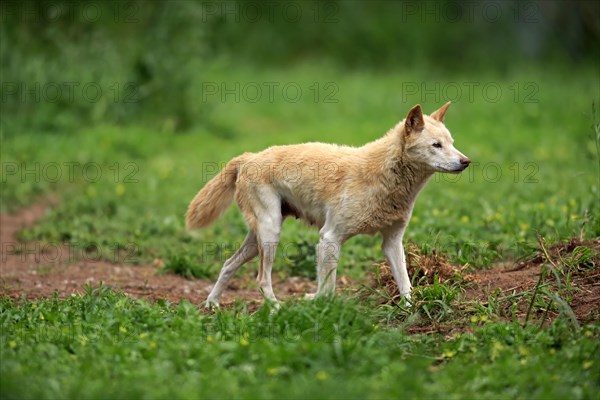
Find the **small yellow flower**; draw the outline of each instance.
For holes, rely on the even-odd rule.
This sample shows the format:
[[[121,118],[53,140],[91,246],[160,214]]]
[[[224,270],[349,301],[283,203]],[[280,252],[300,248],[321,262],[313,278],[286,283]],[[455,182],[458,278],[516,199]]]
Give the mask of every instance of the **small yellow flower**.
[[[242,337],[239,342],[241,346],[245,346],[243,347],[249,346],[250,343],[249,342],[246,338]]]
[[[593,361],[588,361],[590,360],[583,362],[583,369],[588,369],[593,365]]]
[[[120,183],[115,187],[115,192],[117,196],[121,196],[125,193],[126,189],[124,185]]]
[[[556,354],[556,349],[552,348],[549,350],[550,355],[551,354],[552,355]]]
[[[480,319],[482,322],[486,322],[488,320],[488,316],[484,315],[480,317]]]
[[[156,349],[157,347],[157,343],[153,341],[152,340],[149,344],[149,348],[152,349]]]
[[[214,341],[214,337],[210,335],[208,336],[207,337],[207,342],[209,343],[213,343]]]
[[[147,337],[148,335],[148,333],[146,332],[142,332],[139,336],[140,339],[143,339]]]
[[[522,345],[521,344],[518,348],[518,351],[521,356],[528,356],[529,354],[529,349],[526,347]]]
[[[589,337],[591,337],[593,335],[592,331],[588,330],[587,329],[584,333],[584,336]]]
[[[577,206],[577,202],[574,198],[570,198],[572,199],[569,199],[568,203],[570,207],[574,207],[573,208]]]
[[[478,322],[479,318],[478,316],[474,315],[470,317],[470,319],[471,323],[475,323]]]
[[[325,371],[318,371],[316,375],[317,380],[322,381],[324,381],[328,379],[329,377],[328,373]]]
[[[9,341],[8,345],[9,345],[10,348],[15,348],[17,345],[16,341],[12,340],[14,341]]]
[[[495,340],[492,344],[491,355],[491,359],[494,360],[497,358],[504,349],[504,347],[500,342],[496,341]]]
[[[40,320],[45,320],[45,318],[43,314],[40,314],[39,317]]]
[[[128,332],[126,328],[122,326],[120,326],[119,329],[120,332],[124,334],[126,334]]]
[[[272,376],[274,376],[278,374],[279,372],[278,368],[274,367],[275,368],[267,368],[266,373],[267,371],[267,375]]]
[[[571,214],[569,218],[570,218],[570,221],[575,221],[579,219],[579,216],[576,214]]]
[[[456,352],[454,351],[447,351],[443,353],[442,357],[445,358],[453,358],[456,354]]]
[[[432,211],[433,216],[439,216],[440,212],[437,208],[434,208]]]
[[[465,223],[469,223],[470,219],[468,216],[464,215],[463,215],[460,220],[461,222],[467,224]]]

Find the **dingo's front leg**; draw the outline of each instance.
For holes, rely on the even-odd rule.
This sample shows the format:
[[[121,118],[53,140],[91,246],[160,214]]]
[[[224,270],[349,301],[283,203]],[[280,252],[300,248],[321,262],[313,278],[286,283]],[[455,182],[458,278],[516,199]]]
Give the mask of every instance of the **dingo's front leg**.
[[[320,241],[317,247],[317,284],[318,284],[316,296],[320,296],[334,293],[336,282],[336,272],[342,241],[334,231],[321,229]]]
[[[390,266],[391,271],[398,286],[400,294],[407,300],[407,306],[410,299],[411,284],[406,265],[405,255],[402,242],[405,227],[394,229],[387,232],[383,232],[384,241],[383,242],[382,248],[386,258]]]

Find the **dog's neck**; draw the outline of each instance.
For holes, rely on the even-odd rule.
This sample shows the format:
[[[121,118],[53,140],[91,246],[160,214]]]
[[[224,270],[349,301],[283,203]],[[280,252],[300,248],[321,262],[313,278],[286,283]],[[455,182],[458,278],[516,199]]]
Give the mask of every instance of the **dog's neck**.
[[[372,177],[382,183],[391,202],[403,203],[396,205],[405,210],[411,210],[415,200],[418,194],[422,189],[434,173],[426,166],[418,165],[411,161],[405,150],[405,141],[404,122],[402,121],[389,131],[386,135],[379,139],[364,146],[369,156],[366,158],[377,165],[375,172],[378,177]]]

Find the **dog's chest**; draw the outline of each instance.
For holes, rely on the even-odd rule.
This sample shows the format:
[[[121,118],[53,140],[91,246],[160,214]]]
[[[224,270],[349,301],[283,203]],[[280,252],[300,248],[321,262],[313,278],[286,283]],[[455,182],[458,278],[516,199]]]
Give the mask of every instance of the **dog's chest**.
[[[346,201],[341,204],[341,212],[340,225],[345,226],[348,235],[365,234],[374,234],[391,226],[400,223],[408,223],[414,204],[415,196],[405,192],[388,191],[380,190],[366,190],[360,195],[350,201]]]

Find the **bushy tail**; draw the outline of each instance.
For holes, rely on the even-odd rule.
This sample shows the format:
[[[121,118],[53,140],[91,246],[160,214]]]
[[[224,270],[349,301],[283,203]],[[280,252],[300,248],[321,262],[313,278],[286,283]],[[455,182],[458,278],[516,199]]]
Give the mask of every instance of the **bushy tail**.
[[[212,223],[224,212],[225,212],[231,203],[235,192],[235,184],[238,173],[238,167],[244,156],[240,156],[230,161],[221,171],[200,190],[189,205],[186,215],[186,225],[187,229],[192,229],[204,227]]]

